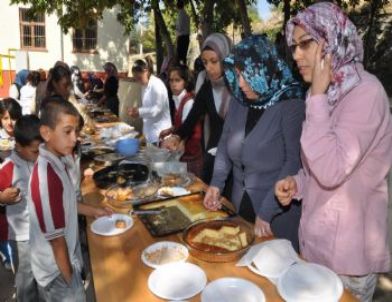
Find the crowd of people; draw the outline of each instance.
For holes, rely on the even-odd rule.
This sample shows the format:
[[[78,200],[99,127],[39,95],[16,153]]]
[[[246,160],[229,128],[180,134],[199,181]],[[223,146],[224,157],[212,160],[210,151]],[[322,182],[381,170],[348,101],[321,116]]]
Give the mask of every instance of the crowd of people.
[[[253,224],[256,236],[288,239],[305,260],[324,265],[338,274],[347,288],[362,301],[372,301],[378,273],[390,271],[387,218],[388,198],[387,178],[392,162],[392,124],[388,98],[378,79],[363,69],[363,46],[355,26],[338,6],[328,2],[319,2],[301,11],[288,22],[284,35],[302,79],[298,78],[272,42],[264,35],[251,35],[234,46],[229,37],[221,33],[210,34],[202,43],[200,59],[204,67],[195,80],[184,62],[183,52],[190,35],[183,13],[177,25],[178,60],[169,64],[165,79],[155,75],[151,57],[136,60],[132,67],[133,78],[141,87],[141,106],[126,109],[128,116],[143,119],[143,135],[147,142],[170,150],[183,151],[181,160],[187,163],[189,171],[200,177],[208,186],[204,201],[205,207],[213,211],[221,208],[223,197],[227,197],[233,204],[238,214]],[[68,297],[73,301],[85,301],[81,273],[83,268],[78,240],[77,213],[97,217],[110,214],[109,209],[92,207],[82,203],[77,146],[78,135],[87,119],[78,100],[91,96],[119,116],[118,75],[116,67],[110,61],[104,65],[105,77],[102,81],[90,74],[85,82],[79,69],[58,61],[46,78],[42,71],[19,71],[10,90],[10,97],[0,102],[1,138],[14,138],[15,148],[0,168],[0,199],[8,224],[0,219],[0,240],[10,240],[16,255],[16,278],[17,296],[20,301],[39,301],[38,296],[47,301],[59,301]],[[183,11],[183,2],[179,1],[178,9]]]

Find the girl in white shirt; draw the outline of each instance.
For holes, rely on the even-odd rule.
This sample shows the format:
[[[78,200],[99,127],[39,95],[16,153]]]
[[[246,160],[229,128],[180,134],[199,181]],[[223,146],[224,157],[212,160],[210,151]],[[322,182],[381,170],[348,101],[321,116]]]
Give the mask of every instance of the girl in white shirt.
[[[40,81],[40,73],[36,71],[31,71],[33,72],[30,72],[27,78],[27,83],[21,88],[20,93],[20,98],[19,102],[22,108],[22,114],[24,115],[31,114],[35,114],[36,112],[36,101],[35,103],[36,95],[36,91],[38,84]]]
[[[146,58],[135,62],[132,68],[132,72],[136,82],[142,85],[142,90],[141,94],[142,100],[142,105],[140,108],[134,107],[128,109],[128,115],[134,118],[141,117],[143,120],[143,133],[148,143],[158,144],[159,140],[159,135],[161,131],[171,127],[172,123],[171,122],[168,95],[167,88],[161,80],[153,75],[153,63],[150,57],[148,55]]]

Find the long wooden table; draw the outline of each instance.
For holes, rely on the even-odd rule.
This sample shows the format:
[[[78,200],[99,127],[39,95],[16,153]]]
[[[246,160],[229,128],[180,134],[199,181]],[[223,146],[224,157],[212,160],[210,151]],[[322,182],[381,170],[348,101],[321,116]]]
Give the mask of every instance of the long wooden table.
[[[129,230],[123,234],[117,236],[109,237],[100,236],[91,232],[90,228],[91,220],[88,221],[88,228],[87,233],[91,265],[96,297],[98,302],[145,302],[164,301],[149,291],[147,283],[149,275],[153,270],[141,262],[141,254],[144,249],[151,244],[160,240],[167,240],[181,242],[181,235],[173,235],[157,239],[151,236],[140,220],[134,216],[134,226]],[[222,277],[240,277],[253,282],[259,286],[263,291],[268,302],[283,301],[280,297],[275,286],[267,279],[253,273],[246,268],[235,267],[235,263],[210,263],[202,261],[190,256],[187,261],[200,266],[205,272],[209,282]],[[90,176],[90,178],[85,178],[82,184],[82,192],[86,202],[93,204],[101,205],[104,198]],[[345,291],[340,302],[358,301],[351,294]],[[190,301],[200,301],[200,294],[189,300]]]

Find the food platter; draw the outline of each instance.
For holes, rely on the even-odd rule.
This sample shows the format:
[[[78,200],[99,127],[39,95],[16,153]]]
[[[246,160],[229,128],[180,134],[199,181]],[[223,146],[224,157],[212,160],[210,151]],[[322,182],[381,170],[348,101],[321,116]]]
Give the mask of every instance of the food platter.
[[[238,260],[248,249],[253,243],[255,239],[253,228],[243,220],[237,217],[232,217],[232,218],[213,220],[206,220],[198,221],[191,225],[184,231],[183,240],[186,244],[191,254],[195,257],[208,262],[229,262]]]
[[[157,214],[139,215],[139,217],[152,236],[158,237],[180,232],[184,230],[195,221],[202,219],[219,219],[229,217],[229,213],[221,210],[217,211],[209,211],[203,207],[203,201],[204,195],[201,191],[194,194],[187,196],[172,198],[162,201],[157,201],[150,203],[134,206],[134,209],[143,210],[162,210]]]

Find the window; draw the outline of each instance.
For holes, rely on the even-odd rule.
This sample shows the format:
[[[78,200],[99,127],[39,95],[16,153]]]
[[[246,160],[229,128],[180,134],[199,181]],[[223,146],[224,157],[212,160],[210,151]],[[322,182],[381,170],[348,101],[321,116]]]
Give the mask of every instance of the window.
[[[85,28],[81,29],[74,29],[73,36],[73,48],[74,52],[94,52],[96,51],[97,39],[97,22],[95,21],[91,21]]]
[[[42,13],[37,14],[34,16],[29,16],[27,8],[20,8],[19,11],[20,29],[21,49],[46,50],[45,22],[45,15]]]

